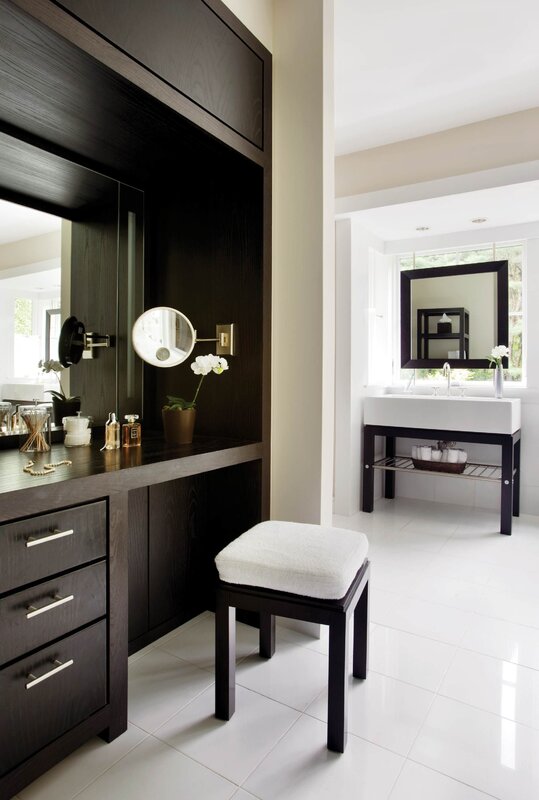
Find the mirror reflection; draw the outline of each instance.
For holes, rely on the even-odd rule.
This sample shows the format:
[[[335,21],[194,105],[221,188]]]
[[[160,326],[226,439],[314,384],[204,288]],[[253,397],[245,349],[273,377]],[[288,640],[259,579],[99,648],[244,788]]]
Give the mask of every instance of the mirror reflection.
[[[413,281],[411,291],[412,359],[441,359],[448,360],[485,358],[496,342],[497,328],[497,293],[495,273],[472,273],[472,274],[429,278]]]
[[[0,199],[0,327],[3,345],[0,357],[0,401],[4,403],[38,402],[51,401],[47,391],[59,389],[54,374],[46,374],[39,369],[38,362],[57,358],[59,333],[65,304],[69,302],[65,289],[69,290],[70,254],[65,246],[69,239],[71,223],[56,216]],[[3,424],[0,430],[7,433],[7,425]],[[69,376],[65,375],[62,382],[68,384]]]
[[[133,327],[132,338],[134,348],[140,358],[150,365],[158,367],[174,367],[187,359],[193,350],[196,339],[196,333],[189,319],[183,314],[177,310],[169,307],[154,307],[143,313],[136,321]]]
[[[508,307],[508,261],[501,260],[466,265],[408,270],[401,271],[401,366],[407,368],[439,368],[446,362],[458,361],[461,367],[484,369],[489,368],[488,355],[495,345],[508,345],[509,320]]]

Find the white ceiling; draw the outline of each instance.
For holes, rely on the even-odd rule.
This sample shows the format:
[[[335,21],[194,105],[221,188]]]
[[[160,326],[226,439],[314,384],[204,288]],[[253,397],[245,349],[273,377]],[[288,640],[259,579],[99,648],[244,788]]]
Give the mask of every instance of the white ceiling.
[[[0,291],[7,290],[17,291],[23,295],[26,293],[40,293],[48,297],[57,295],[59,298],[61,289],[61,269],[59,266],[52,269],[34,270],[34,267],[41,265],[31,265],[33,271],[25,274],[21,274],[13,277],[3,278],[0,272]]]
[[[335,0],[335,71],[336,153],[341,154],[427,134],[513,112],[539,106],[539,3],[534,0],[387,0]]]
[[[461,231],[483,229],[539,221],[539,180],[480,190],[466,193],[428,199],[390,206],[359,211],[356,215],[362,226],[385,241],[425,237]],[[486,218],[486,223],[475,224],[471,220],[476,218]],[[425,232],[419,232],[415,229],[419,226],[425,226],[430,229]]]
[[[0,245],[55,231],[59,231],[61,226],[61,219],[55,216],[20,205],[0,200]]]

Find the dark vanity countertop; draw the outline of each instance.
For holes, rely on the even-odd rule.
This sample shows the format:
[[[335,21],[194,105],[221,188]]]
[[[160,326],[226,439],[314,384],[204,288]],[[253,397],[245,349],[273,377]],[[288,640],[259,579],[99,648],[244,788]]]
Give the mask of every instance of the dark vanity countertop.
[[[143,432],[143,442],[140,447],[124,448],[114,451],[101,451],[101,437],[88,447],[66,448],[62,444],[53,445],[51,451],[45,454],[28,454],[13,450],[0,451],[0,522],[28,514],[39,513],[53,507],[67,506],[115,493],[184,477],[262,458],[263,448],[261,443],[213,437],[196,437],[192,444],[173,447],[165,444],[162,435]],[[37,471],[41,465],[70,459],[72,466],[59,466],[54,473],[44,476],[32,476],[22,471],[31,457]]]

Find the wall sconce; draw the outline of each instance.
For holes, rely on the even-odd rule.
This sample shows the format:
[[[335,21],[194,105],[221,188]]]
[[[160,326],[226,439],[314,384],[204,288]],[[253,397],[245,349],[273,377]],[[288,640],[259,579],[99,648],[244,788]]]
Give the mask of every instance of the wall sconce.
[[[197,333],[190,321],[182,312],[170,307],[155,307],[146,311],[135,321],[132,332],[133,347],[141,359],[152,366],[168,368],[178,365],[188,358],[197,342],[216,342],[216,355],[236,355],[236,324],[216,324],[216,338],[197,338]]]
[[[94,348],[109,347],[113,346],[113,337],[107,334],[101,334],[94,332],[86,332],[84,324],[75,317],[71,316],[65,320],[62,326],[59,339],[59,360],[63,367],[69,367],[79,362],[81,358],[92,359],[95,357]]]

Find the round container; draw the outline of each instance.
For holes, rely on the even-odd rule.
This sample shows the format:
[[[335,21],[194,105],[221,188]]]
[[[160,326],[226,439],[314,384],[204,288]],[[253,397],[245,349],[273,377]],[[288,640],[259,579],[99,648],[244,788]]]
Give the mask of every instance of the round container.
[[[11,433],[11,419],[13,411],[13,406],[8,402],[0,402],[0,433]]]
[[[20,446],[20,452],[46,452],[50,450],[50,412],[46,407],[34,405],[21,405],[18,409],[18,413],[21,425],[28,434]]]
[[[62,419],[62,423],[67,434],[84,434],[87,430],[91,421],[89,417],[80,416],[80,412],[77,412],[77,416],[67,416]]]

